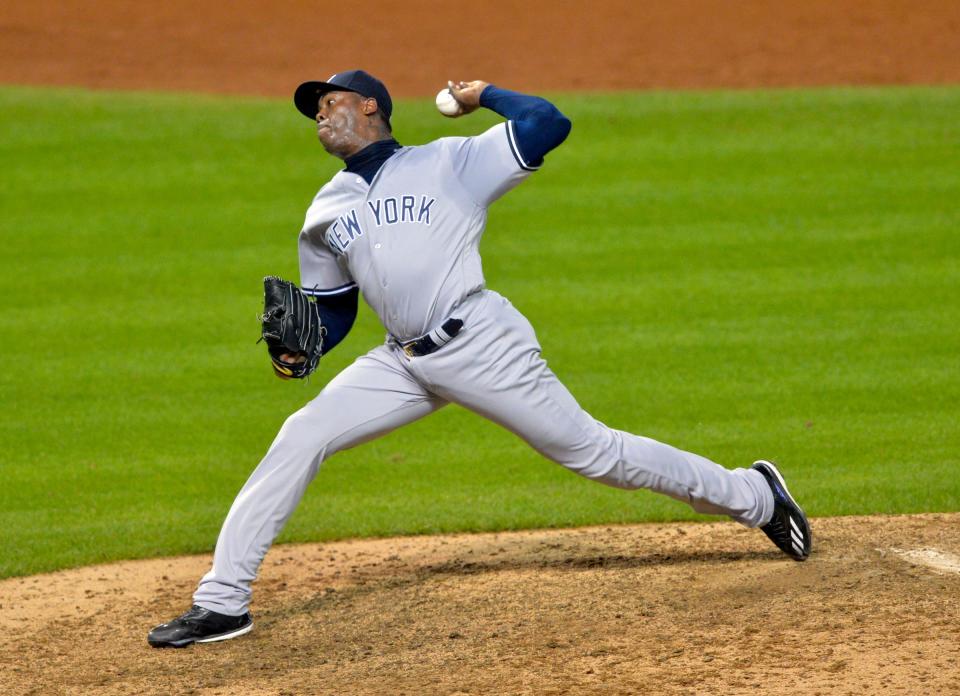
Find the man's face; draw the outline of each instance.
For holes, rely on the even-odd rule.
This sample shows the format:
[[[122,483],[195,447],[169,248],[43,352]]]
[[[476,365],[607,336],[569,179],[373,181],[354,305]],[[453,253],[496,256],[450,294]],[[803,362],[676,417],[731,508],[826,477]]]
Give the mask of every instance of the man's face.
[[[360,138],[359,129],[365,118],[364,103],[368,100],[357,93],[344,91],[334,91],[320,95],[316,117],[318,138],[326,151],[335,156],[343,158],[353,153]]]

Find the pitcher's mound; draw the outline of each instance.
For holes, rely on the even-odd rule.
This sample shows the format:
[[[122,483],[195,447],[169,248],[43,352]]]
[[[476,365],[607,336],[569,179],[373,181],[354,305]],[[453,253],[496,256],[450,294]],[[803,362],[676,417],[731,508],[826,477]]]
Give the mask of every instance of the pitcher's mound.
[[[814,554],[806,563],[791,562],[759,533],[730,523],[647,525],[358,541],[276,547],[267,557],[255,590],[253,633],[236,640],[175,650],[150,649],[145,640],[147,630],[189,608],[191,591],[209,563],[209,556],[121,563],[0,582],[0,690],[5,693],[230,694],[696,694],[781,693],[785,694],[946,693],[958,686],[960,658],[960,514],[814,520]]]

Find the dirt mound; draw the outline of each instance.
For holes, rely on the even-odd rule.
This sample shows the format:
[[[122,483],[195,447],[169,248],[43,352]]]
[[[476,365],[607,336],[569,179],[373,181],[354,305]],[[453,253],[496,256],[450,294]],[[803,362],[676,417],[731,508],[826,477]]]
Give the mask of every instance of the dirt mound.
[[[558,3],[551,0],[492,0],[481,4],[417,0],[319,4],[289,0],[236,0],[226,3],[167,0],[161,3],[132,3],[125,0],[37,0],[6,3],[0,14],[0,82],[241,93],[288,96],[300,81],[327,77],[331,72],[362,66],[380,76],[398,96],[434,94],[447,78],[484,79],[520,90],[552,90],[860,84],[960,83],[960,3],[952,0],[810,0],[789,3],[778,0],[676,0],[672,2],[638,2],[628,0]]]
[[[4,693],[71,694],[333,694],[788,693],[792,694],[957,693],[960,667],[960,514],[814,520],[815,554],[802,565],[786,559],[760,533],[731,523],[647,525],[492,534],[401,538],[276,547],[268,555],[256,588],[254,632],[237,640],[179,650],[152,650],[144,640],[149,627],[184,610],[209,557],[148,560],[0,581],[0,688]]]

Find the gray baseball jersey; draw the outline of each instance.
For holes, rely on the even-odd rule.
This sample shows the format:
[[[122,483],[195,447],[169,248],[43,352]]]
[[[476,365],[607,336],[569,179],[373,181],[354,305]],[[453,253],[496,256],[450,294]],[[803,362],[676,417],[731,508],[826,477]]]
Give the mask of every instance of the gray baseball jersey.
[[[508,122],[494,126],[480,136],[468,138],[443,138],[422,146],[403,148],[386,161],[369,186],[360,176],[342,170],[318,192],[307,212],[299,240],[301,283],[306,293],[320,296],[341,291],[355,284],[391,335],[401,341],[411,340],[443,322],[466,297],[485,287],[478,245],[485,226],[487,207],[534,171],[520,160]]]
[[[704,458],[651,439],[610,428],[584,411],[546,364],[532,326],[503,296],[485,289],[478,247],[490,204],[529,175],[531,169],[519,155],[509,120],[473,138],[445,138],[423,146],[402,148],[383,164],[369,186],[357,175],[341,171],[315,196],[299,238],[302,285],[314,295],[338,293],[356,284],[392,336],[334,377],[312,401],[288,418],[266,454],[237,497],[222,527],[211,570],[203,577],[193,599],[197,605],[223,614],[240,615],[247,611],[253,582],[261,561],[325,459],[427,415],[452,402],[476,412],[517,434],[543,455],[584,477],[624,489],[647,488],[685,502],[700,512],[727,515],[747,526],[765,525],[772,517],[775,500],[762,474],[750,469],[727,469]],[[436,352],[410,356],[396,344],[421,336],[455,315],[463,329]]]

